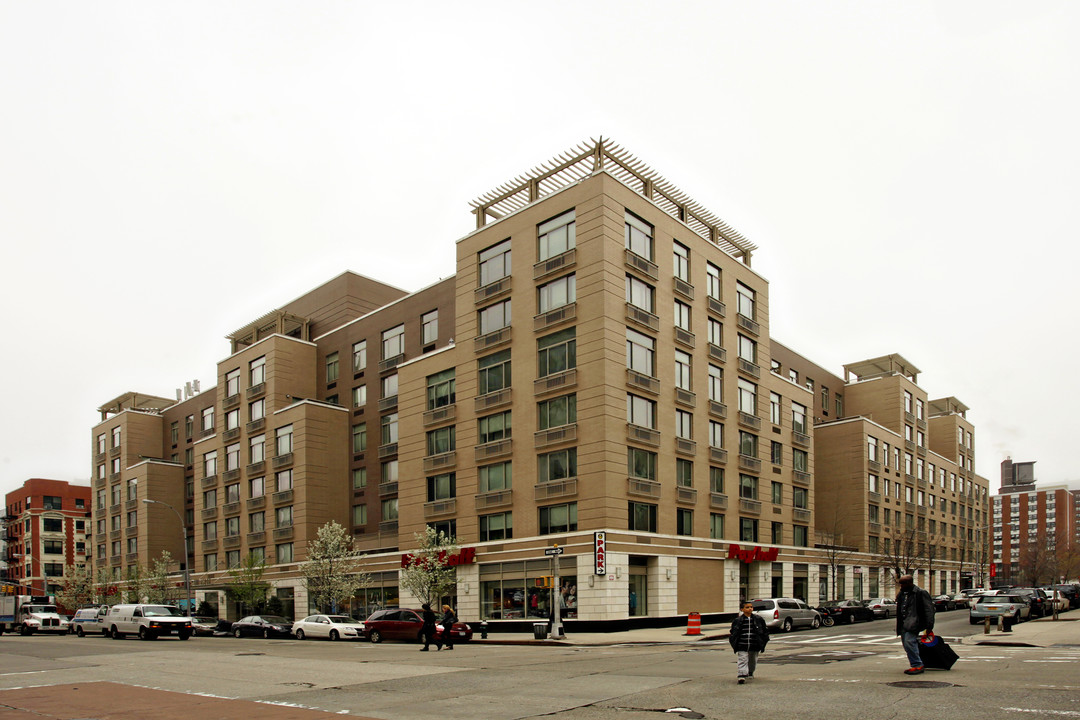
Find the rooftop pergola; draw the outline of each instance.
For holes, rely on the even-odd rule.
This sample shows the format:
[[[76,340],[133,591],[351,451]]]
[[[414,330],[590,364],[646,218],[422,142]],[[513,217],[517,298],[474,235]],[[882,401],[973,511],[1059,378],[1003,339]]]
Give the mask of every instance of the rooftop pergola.
[[[294,337],[304,340],[310,340],[310,321],[306,318],[281,310],[275,310],[262,316],[256,320],[226,336],[231,343],[233,353],[243,348],[251,345],[266,337],[276,334]]]
[[[472,201],[477,228],[484,227],[489,220],[498,220],[522,209],[541,198],[603,170],[632,190],[649,199],[667,213],[684,223],[696,233],[749,266],[752,252],[758,248],[729,225],[714,215],[624,149],[601,137],[559,155]]]
[[[145,412],[157,413],[166,408],[176,404],[177,400],[134,392],[127,392],[109,401],[98,408],[102,420],[107,419],[109,415],[116,414],[125,410],[135,410]]]
[[[955,397],[951,396],[949,397],[928,401],[930,416],[957,414],[966,418],[966,413],[970,408]]]
[[[888,355],[844,365],[844,383],[850,382],[852,374],[859,381],[899,374],[905,376],[916,384],[918,375],[921,371],[899,354]]]

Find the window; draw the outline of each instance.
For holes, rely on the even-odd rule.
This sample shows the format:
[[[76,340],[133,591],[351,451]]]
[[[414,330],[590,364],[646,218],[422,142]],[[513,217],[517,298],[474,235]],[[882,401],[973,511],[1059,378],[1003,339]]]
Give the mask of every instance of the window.
[[[452,368],[427,377],[427,409],[429,410],[454,404],[456,400],[456,370]]]
[[[479,334],[484,335],[503,329],[510,326],[511,322],[511,301],[508,299],[482,309],[478,313]]]
[[[783,523],[779,522],[771,522],[771,544],[783,544]]]
[[[511,241],[508,239],[478,253],[479,273],[479,286],[483,287],[511,275]]]
[[[625,218],[625,247],[634,253],[649,260],[653,260],[653,227],[643,220],[627,212]]]
[[[334,352],[326,355],[325,365],[326,383],[333,383],[337,381],[339,376],[339,352]]]
[[[427,478],[427,498],[429,502],[451,499],[456,497],[456,473],[446,473]]]
[[[693,462],[689,460],[680,458],[676,460],[676,485],[682,487],[693,487]]]
[[[793,469],[798,472],[809,472],[808,467],[808,451],[797,449],[792,449],[793,459]]]
[[[226,412],[225,419],[226,423],[225,428],[227,430],[235,430],[239,428],[240,424],[240,409],[234,409]]]
[[[380,382],[381,388],[381,397],[384,399],[395,397],[398,395],[398,390],[399,386],[398,381],[399,380],[398,375],[395,373],[382,378]]]
[[[675,352],[675,382],[677,388],[688,391],[692,391],[692,376],[691,357],[689,353],[676,349]]]
[[[294,546],[292,542],[288,543],[277,544],[275,550],[276,562],[280,564],[294,562]]]
[[[538,259],[543,261],[576,247],[576,233],[575,210],[570,211],[538,225]]]
[[[260,477],[249,480],[249,497],[254,498],[263,497],[265,494],[265,477]]]
[[[867,436],[867,446],[868,460],[872,462],[877,462],[878,458],[878,442],[876,438],[872,436]]]
[[[217,472],[217,451],[216,450],[203,454],[203,463],[204,477],[209,477],[215,475]]]
[[[676,437],[687,440],[693,440],[693,416],[690,412],[682,410],[676,410],[676,418],[675,431]]]
[[[362,467],[360,468],[354,468],[351,473],[352,477],[352,483],[353,489],[364,489],[367,485],[367,469]]]
[[[628,473],[630,477],[649,480],[656,480],[656,471],[657,457],[656,453],[633,447],[628,447]]]
[[[392,413],[381,418],[381,425],[380,444],[385,445],[398,442],[398,413]]]
[[[398,462],[396,459],[382,462],[380,470],[381,482],[394,482],[398,481]]]
[[[249,380],[250,386],[255,386],[261,384],[265,381],[265,376],[266,360],[265,355],[249,362]]]
[[[793,507],[801,509],[808,509],[808,492],[807,488],[795,487],[793,489]]]
[[[801,547],[808,547],[808,527],[800,525],[792,525],[793,533],[793,545]]]
[[[126,501],[137,500],[138,495],[137,491],[138,483],[136,479],[130,479],[127,484],[127,494]],[[46,497],[46,505],[44,509],[48,510],[51,509],[60,510],[60,497],[55,498],[55,507],[49,507],[47,502],[50,498]]]
[[[217,506],[217,490],[213,488],[212,490],[204,491],[203,496],[203,508],[212,508]]]
[[[366,353],[366,340],[353,343],[352,350],[352,355],[353,373],[359,373],[365,369],[367,360]]]
[[[747,499],[756,500],[758,493],[758,478],[744,474],[740,474],[740,497]]]
[[[538,403],[538,429],[544,430],[576,423],[576,393],[543,401]]]
[[[280,528],[287,527],[291,527],[293,523],[293,506],[284,506],[275,509],[276,527]]]
[[[722,300],[721,270],[716,266],[711,263],[707,263],[706,269],[707,273],[707,283],[706,290],[708,297],[718,300]]]
[[[511,421],[511,411],[506,411],[478,419],[478,443],[482,444],[502,440],[511,437],[512,426]]]
[[[781,505],[783,501],[783,484],[779,482],[773,481],[771,484],[771,494],[772,504]]]
[[[566,449],[539,455],[537,459],[537,479],[539,483],[577,477],[576,460],[576,448],[568,448]]]
[[[557,308],[576,302],[576,277],[573,273],[545,284],[538,288],[538,307],[541,314]]]
[[[224,489],[225,493],[225,503],[238,503],[240,500],[240,483],[228,484]]]
[[[479,394],[482,395],[511,387],[511,350],[505,350],[482,358],[478,362],[478,378]]]
[[[713,513],[710,516],[710,539],[723,539],[724,535],[724,515]]]
[[[226,568],[237,568],[240,564],[240,550],[230,550],[225,553]]]
[[[382,331],[382,360],[395,358],[404,354],[404,343],[405,329],[404,324]]]
[[[709,399],[716,402],[723,402],[723,372],[722,368],[710,364],[708,368],[708,387]]]
[[[710,492],[724,494],[725,490],[724,489],[725,485],[724,482],[725,474],[723,468],[713,467],[709,467],[710,485]]]
[[[265,399],[259,399],[249,404],[249,418],[252,422],[263,419],[265,416]]]
[[[782,465],[782,454],[783,448],[782,444],[776,441],[771,441],[771,462],[775,465]]]
[[[366,384],[352,388],[352,403],[354,408],[357,408],[365,406],[367,402],[367,389]]]
[[[235,368],[225,373],[225,393],[226,397],[230,397],[239,393],[240,387],[240,368]]]
[[[383,521],[396,521],[398,518],[398,498],[392,498],[381,501],[381,514]]]
[[[738,338],[738,354],[739,358],[748,362],[757,364],[757,342],[739,333]]]
[[[189,439],[193,437],[194,423],[194,415],[187,415],[185,418],[185,437]]]
[[[509,489],[512,487],[512,465],[510,461],[487,466],[483,466],[478,469],[479,483],[479,490],[481,493]]]
[[[436,343],[438,336],[438,310],[433,310],[421,315],[421,335],[422,345],[427,346]]]
[[[756,458],[758,457],[758,436],[748,432],[739,431],[739,451],[740,455]]]
[[[719,448],[724,448],[723,437],[724,427],[722,423],[710,420],[709,427],[709,443],[710,447]]]
[[[656,402],[645,398],[628,393],[627,396],[627,422],[633,425],[652,429],[656,429]]]
[[[107,451],[107,439],[106,434],[102,433],[97,436],[97,453],[101,454]]]
[[[627,327],[626,333],[627,341],[627,368],[651,377],[655,377],[655,339]]]
[[[127,553],[132,554],[137,553],[138,547],[138,541],[136,537],[127,538]],[[63,564],[53,564],[51,571],[47,563],[46,567],[45,574],[50,575],[62,575]]]
[[[690,279],[689,254],[689,249],[678,242],[673,242],[673,273],[675,277],[689,283]]]
[[[352,453],[362,453],[366,451],[367,443],[366,423],[360,423],[352,426]]]
[[[479,537],[480,541],[485,541],[509,539],[513,538],[512,521],[512,512],[505,512],[489,515],[485,515],[479,516]]]
[[[674,301],[674,326],[689,332],[691,331],[691,310],[690,306],[680,301]]]
[[[238,470],[240,466],[240,443],[234,443],[225,447],[225,470],[228,471]]]
[[[293,426],[290,424],[277,429],[275,434],[276,442],[276,452],[278,456],[288,454],[293,451]]]
[[[277,472],[275,475],[275,487],[277,492],[293,489],[293,473],[291,469]]]
[[[577,530],[577,502],[538,508],[539,522],[538,521],[540,535],[564,532],[572,532]]]
[[[904,390],[903,393],[904,409],[906,413],[913,413],[913,396],[910,391]]]
[[[628,502],[628,529],[632,531],[647,532],[657,532],[657,506],[652,504],[633,502]]]
[[[541,378],[576,367],[576,336],[575,327],[538,339],[538,373]]]
[[[770,392],[770,419],[773,425],[777,426],[781,425],[782,409],[782,400],[780,395],[774,392]]]
[[[758,520],[756,519],[742,517],[740,520],[740,542],[757,542],[758,534]]]
[[[170,442],[174,445],[178,444],[179,438],[179,421],[173,421],[170,426]]]
[[[800,433],[807,434],[806,407],[798,403],[792,402],[792,431]]]
[[[122,500],[122,490],[121,485],[118,484],[113,486],[111,490],[112,496],[112,505],[119,505]],[[29,529],[29,520],[27,520],[28,526]]]
[[[654,313],[654,304],[655,292],[653,287],[647,283],[631,275],[626,275],[626,302],[634,306],[650,313]]]
[[[238,516],[225,519],[225,537],[234,537],[240,535],[240,519]]]
[[[737,302],[737,313],[753,321],[756,317],[755,308],[755,292],[750,288],[740,282],[736,282]]]
[[[709,317],[708,322],[708,343],[717,347],[723,347],[723,342],[722,323],[719,321]]]
[[[426,440],[427,454],[430,456],[450,452],[456,450],[456,435],[454,426],[450,426],[426,432]]]
[[[757,398],[757,385],[745,379],[739,378],[738,383],[739,411],[755,416],[757,412],[756,402]]]
[[[249,532],[261,532],[265,530],[265,511],[259,511],[249,514]]]

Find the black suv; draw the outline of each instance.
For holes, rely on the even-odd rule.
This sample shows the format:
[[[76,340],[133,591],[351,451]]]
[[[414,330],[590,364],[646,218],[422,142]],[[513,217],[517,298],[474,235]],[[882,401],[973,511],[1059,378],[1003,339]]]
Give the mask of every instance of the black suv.
[[[1053,613],[1053,609],[1051,600],[1043,589],[1039,588],[1012,588],[1008,590],[1008,594],[1019,596],[1027,600],[1030,606],[1032,618],[1039,617],[1044,617]]]

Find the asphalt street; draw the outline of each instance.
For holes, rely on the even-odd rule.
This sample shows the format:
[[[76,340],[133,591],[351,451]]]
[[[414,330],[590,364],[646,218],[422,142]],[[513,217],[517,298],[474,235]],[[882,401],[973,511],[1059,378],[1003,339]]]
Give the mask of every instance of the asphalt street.
[[[63,716],[18,713],[5,690],[77,683],[113,682],[129,688],[152,688],[219,698],[234,698],[355,716],[392,719],[518,718],[619,719],[670,717],[753,718],[913,718],[940,717],[1031,718],[1080,718],[1080,644],[1062,643],[1040,648],[953,644],[961,659],[951,672],[930,672],[912,679],[901,672],[907,665],[889,620],[774,636],[751,684],[736,685],[734,657],[725,640],[712,640],[597,646],[563,646],[463,644],[450,651],[421,653],[411,644],[214,638],[146,642],[95,637],[0,636],[0,720]],[[950,635],[945,626],[967,624],[966,613],[944,614],[938,623],[940,634]]]

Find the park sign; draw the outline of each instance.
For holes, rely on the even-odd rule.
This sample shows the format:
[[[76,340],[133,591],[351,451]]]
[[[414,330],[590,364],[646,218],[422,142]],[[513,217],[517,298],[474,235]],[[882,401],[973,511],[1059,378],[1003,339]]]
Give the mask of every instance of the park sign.
[[[606,532],[599,531],[594,533],[594,574],[602,576],[606,574]]]

